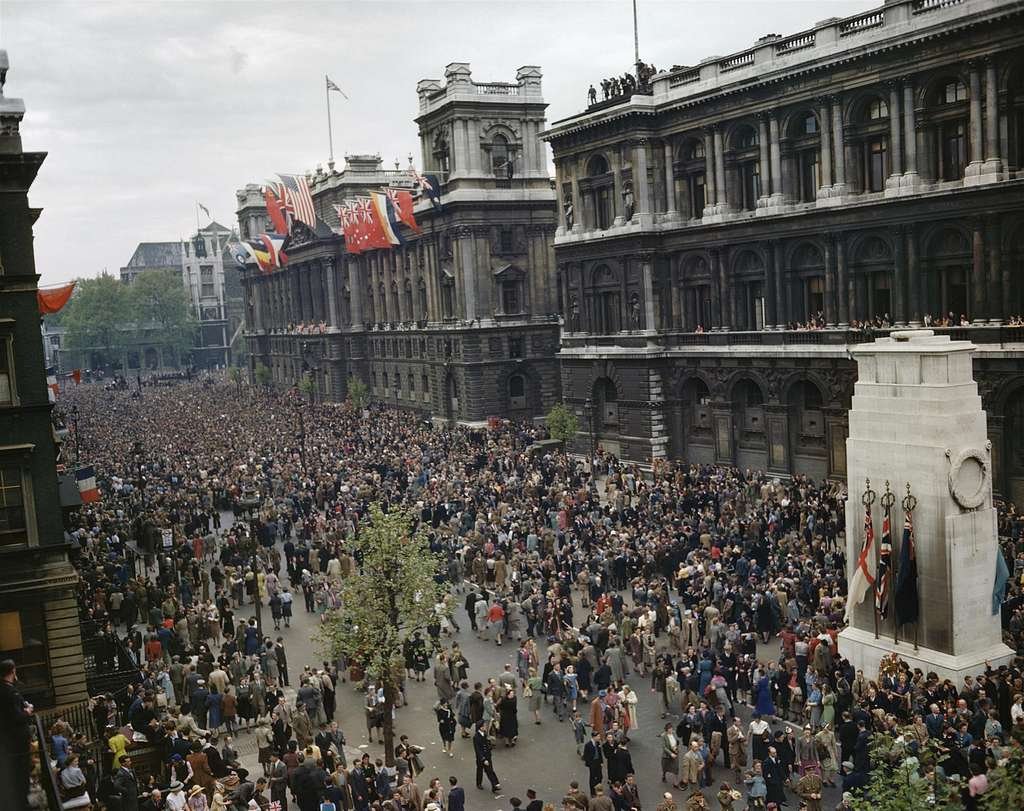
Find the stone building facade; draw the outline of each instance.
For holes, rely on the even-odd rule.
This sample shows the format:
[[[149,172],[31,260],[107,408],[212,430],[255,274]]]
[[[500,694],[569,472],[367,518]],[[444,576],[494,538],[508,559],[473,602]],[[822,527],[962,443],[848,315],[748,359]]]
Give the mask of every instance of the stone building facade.
[[[4,193],[0,197],[0,466],[0,659],[12,659],[17,663],[21,693],[41,708],[87,700],[76,590],[79,576],[68,560],[69,546],[64,540],[56,465],[57,457],[45,371],[36,296],[39,277],[34,264],[32,228],[41,211],[30,206],[27,194],[47,154],[23,151],[19,129],[25,110],[22,100],[3,95],[8,63],[6,52],[0,51],[0,186]]]
[[[554,243],[566,322],[559,355],[564,393],[583,419],[580,445],[593,441],[636,461],[674,457],[825,478],[845,476],[846,417],[856,373],[847,348],[865,339],[864,322],[916,327],[952,314],[956,327],[946,330],[979,344],[975,365],[993,440],[997,490],[1024,497],[1024,330],[1008,325],[1024,308],[1024,4],[1007,0],[890,0],[881,7],[849,18],[828,20],[791,36],[768,35],[743,51],[659,73],[632,95],[598,101],[576,116],[557,122],[543,136],[554,147],[560,220]]]
[[[547,169],[546,147],[538,135],[545,125],[540,69],[529,66],[518,69],[515,82],[474,83],[469,64],[448,64],[443,80],[421,80],[417,86],[422,167],[442,180],[440,211],[423,197],[415,208],[422,234],[404,231],[406,242],[397,248],[349,255],[340,236],[333,203],[386,185],[413,185],[407,169],[384,170],[377,156],[350,156],[343,172],[319,169],[309,180],[318,216],[331,227],[312,232],[299,226],[288,252],[288,266],[271,274],[243,271],[252,362],[267,365],[277,385],[293,386],[303,374],[312,374],[319,393],[338,400],[346,396],[349,377],[360,377],[374,399],[448,421],[478,423],[493,415],[525,417],[539,416],[558,399],[560,382],[555,359],[560,339],[552,241],[556,225],[555,199]],[[238,217],[243,233],[256,234],[265,224],[260,188],[250,185],[238,193]]]

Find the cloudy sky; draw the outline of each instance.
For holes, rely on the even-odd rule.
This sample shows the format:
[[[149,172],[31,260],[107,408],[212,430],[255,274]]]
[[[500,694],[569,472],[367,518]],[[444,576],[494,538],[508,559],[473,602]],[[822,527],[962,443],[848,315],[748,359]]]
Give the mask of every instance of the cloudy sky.
[[[470,62],[476,81],[512,81],[519,65],[541,65],[550,123],[582,109],[589,82],[633,68],[631,0],[527,0],[306,2],[206,0],[199,2],[0,0],[0,47],[8,49],[11,65],[5,94],[24,99],[28,109],[22,128],[25,149],[50,153],[31,192],[31,204],[45,209],[35,228],[36,263],[44,284],[116,270],[127,262],[138,242],[186,238],[196,227],[196,201],[202,202],[223,225],[234,224],[234,189],[280,172],[303,171],[326,161],[328,152],[323,75],[327,72],[351,99],[333,96],[335,153],[380,153],[389,168],[394,158],[420,154],[415,124],[417,79],[442,78],[445,63]],[[843,16],[880,5],[882,0],[709,0],[639,0],[640,57],[660,68],[742,50],[764,33],[795,33],[828,16]]]

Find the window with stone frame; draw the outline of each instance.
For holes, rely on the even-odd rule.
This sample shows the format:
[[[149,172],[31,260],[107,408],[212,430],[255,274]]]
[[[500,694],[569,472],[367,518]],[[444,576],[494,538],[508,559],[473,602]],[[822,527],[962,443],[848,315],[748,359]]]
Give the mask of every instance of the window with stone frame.
[[[968,161],[969,128],[968,89],[958,77],[950,76],[935,82],[925,100],[925,108],[920,117],[920,124],[924,128],[929,160],[925,160],[925,167],[929,169],[934,180],[952,182],[963,179]]]
[[[0,407],[13,405],[15,401],[15,389],[13,355],[13,336],[7,335],[0,335]]]
[[[688,219],[700,219],[704,208],[708,203],[706,184],[706,163],[704,142],[699,138],[691,138],[682,145],[680,152],[682,180],[687,208]]]
[[[0,548],[29,544],[28,511],[26,493],[26,483],[27,473],[23,467],[11,459],[0,459]]]

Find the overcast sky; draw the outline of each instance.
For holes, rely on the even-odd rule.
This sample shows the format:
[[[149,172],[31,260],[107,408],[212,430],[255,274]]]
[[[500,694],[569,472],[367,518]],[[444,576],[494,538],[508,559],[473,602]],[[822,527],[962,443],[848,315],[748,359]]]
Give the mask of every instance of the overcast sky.
[[[513,81],[517,66],[541,65],[549,123],[581,110],[589,83],[633,68],[631,0],[419,2],[228,2],[120,2],[0,0],[0,47],[8,49],[11,65],[5,95],[23,98],[28,108],[22,128],[24,149],[50,153],[30,193],[30,204],[45,209],[35,228],[36,264],[44,285],[116,269],[127,263],[139,241],[172,241],[195,232],[197,199],[224,225],[234,225],[234,190],[281,172],[310,170],[328,157],[323,75],[327,72],[351,100],[333,94],[335,153],[380,153],[389,169],[395,157],[418,156],[416,81],[442,77],[447,62],[470,62],[475,81]],[[741,50],[766,33],[794,34],[829,16],[843,16],[880,5],[882,0],[712,0],[708,2],[639,0],[640,57],[660,68]]]

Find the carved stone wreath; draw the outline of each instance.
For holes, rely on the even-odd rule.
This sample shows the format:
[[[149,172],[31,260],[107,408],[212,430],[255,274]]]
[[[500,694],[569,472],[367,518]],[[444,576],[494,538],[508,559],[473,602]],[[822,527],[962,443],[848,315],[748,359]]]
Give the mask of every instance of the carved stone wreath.
[[[983,504],[988,490],[989,478],[989,464],[986,452],[980,448],[965,448],[954,457],[949,449],[945,453],[950,462],[950,470],[948,476],[948,485],[949,491],[955,502],[964,510],[975,510]]]

